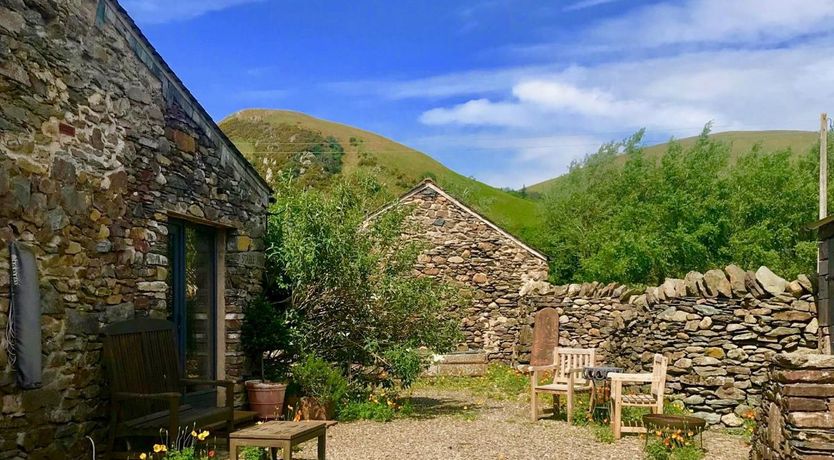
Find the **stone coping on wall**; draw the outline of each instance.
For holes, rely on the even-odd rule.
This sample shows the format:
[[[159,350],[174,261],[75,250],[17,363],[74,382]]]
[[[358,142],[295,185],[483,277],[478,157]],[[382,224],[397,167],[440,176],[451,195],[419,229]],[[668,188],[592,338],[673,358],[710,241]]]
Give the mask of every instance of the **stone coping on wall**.
[[[803,274],[798,275],[796,280],[788,281],[772,272],[768,267],[763,266],[755,271],[746,271],[735,265],[728,265],[724,270],[715,269],[702,273],[695,271],[689,271],[683,279],[667,278],[662,285],[643,288],[637,288],[614,282],[608,283],[593,282],[553,285],[545,281],[528,279],[519,292],[522,296],[532,293],[571,297],[616,298],[622,302],[642,306],[652,305],[669,299],[688,297],[715,298],[743,298],[749,296],[759,299],[782,296],[800,297],[804,294],[816,294],[815,286],[809,277]]]

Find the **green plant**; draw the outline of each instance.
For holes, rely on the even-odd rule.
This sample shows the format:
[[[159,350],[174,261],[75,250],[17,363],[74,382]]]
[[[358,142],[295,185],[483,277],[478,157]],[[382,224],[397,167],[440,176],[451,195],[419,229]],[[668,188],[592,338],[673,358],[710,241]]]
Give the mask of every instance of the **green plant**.
[[[704,452],[696,446],[685,446],[673,449],[669,449],[661,443],[657,441],[653,441],[648,443],[645,449],[646,458],[650,460],[700,460],[704,458]]]
[[[642,146],[642,131],[628,139],[604,145],[597,152],[574,164],[542,201],[546,232],[543,236],[554,282],[601,281],[659,284],[667,277],[681,277],[690,270],[705,270],[734,263],[744,267],[768,266],[776,272],[789,276],[814,272],[815,236],[802,223],[814,220],[813,208],[801,206],[816,196],[815,178],[818,173],[818,154],[795,155],[789,150],[765,152],[756,147],[732,157],[729,144],[710,138],[708,125],[697,140],[686,146],[672,141],[661,157],[648,155]],[[779,209],[779,219],[773,218],[773,209]]]
[[[459,321],[448,314],[449,307],[463,303],[460,289],[432,278],[415,276],[412,270],[422,246],[402,238],[409,209],[395,206],[366,223],[367,214],[389,200],[382,186],[372,178],[365,176],[353,176],[335,181],[326,192],[306,189],[291,179],[282,180],[277,187],[277,202],[272,209],[267,234],[267,276],[271,290],[291,293],[291,309],[299,321],[292,323],[293,337],[316,337],[304,343],[304,348],[331,362],[350,364],[373,365],[377,360],[377,351],[408,345],[428,347],[438,352],[449,350],[460,338]]]
[[[348,393],[348,383],[340,370],[323,359],[313,355],[307,355],[292,367],[292,374],[293,380],[299,387],[303,394],[316,398],[323,403],[332,403],[337,404],[344,400]]]
[[[610,444],[615,441],[613,433],[609,425],[598,425],[594,424],[592,430],[593,428],[593,434],[596,440],[603,443]]]
[[[383,357],[392,377],[398,381],[402,388],[409,388],[419,376],[421,372],[427,367],[427,361],[416,349],[402,345],[396,345],[382,353]]]
[[[659,429],[646,434],[652,438],[647,444],[645,449],[646,457],[651,460],[699,460],[703,458],[703,452],[695,443],[694,438],[697,434],[696,432],[670,428],[668,429]]]
[[[241,340],[244,351],[253,361],[259,363],[260,367],[262,380],[281,381],[287,378],[290,364],[296,356],[300,341],[296,331],[297,320],[292,311],[270,302],[265,296],[257,296],[244,309],[244,320],[241,326]]]
[[[239,456],[240,460],[262,460],[267,458],[267,449],[259,447],[246,446],[242,448]],[[239,460],[237,459],[231,459],[234,460]]]
[[[377,401],[349,401],[339,409],[338,418],[343,421],[364,420],[370,420],[382,422],[386,422],[392,420],[395,415],[395,408],[385,402]]]

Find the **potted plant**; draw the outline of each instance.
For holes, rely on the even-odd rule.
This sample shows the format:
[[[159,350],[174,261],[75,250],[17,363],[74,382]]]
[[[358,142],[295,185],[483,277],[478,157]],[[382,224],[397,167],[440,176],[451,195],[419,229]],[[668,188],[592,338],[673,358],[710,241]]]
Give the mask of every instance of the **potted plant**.
[[[348,394],[348,382],[337,367],[312,354],[306,356],[292,367],[292,374],[293,380],[304,396],[299,401],[295,418],[302,420],[334,420],[336,404],[342,401]]]
[[[289,311],[271,302],[262,295],[252,300],[244,310],[245,317],[241,329],[243,350],[260,369],[260,379],[247,380],[245,384],[250,408],[258,413],[260,419],[278,419],[284,414],[284,403],[287,387],[286,381],[289,362],[293,358],[292,347],[291,319]]]

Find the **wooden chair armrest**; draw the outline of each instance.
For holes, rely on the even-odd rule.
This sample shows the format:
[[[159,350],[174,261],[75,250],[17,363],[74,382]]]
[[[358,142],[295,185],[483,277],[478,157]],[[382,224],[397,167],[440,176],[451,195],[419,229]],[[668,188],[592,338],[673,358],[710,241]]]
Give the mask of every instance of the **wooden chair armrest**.
[[[528,366],[529,371],[535,372],[538,371],[553,370],[558,368],[559,366],[554,364],[553,365],[533,366]]]
[[[225,388],[225,407],[234,409],[234,388],[235,382],[230,380],[197,379],[180,379],[181,384],[186,385],[211,385]]]
[[[582,373],[584,372],[584,368],[573,368],[567,371],[567,372],[571,374],[577,374]]]
[[[174,399],[178,399],[182,397],[182,394],[177,392],[148,393],[120,392],[116,392],[112,394],[113,400],[119,401],[135,399],[169,400]]]
[[[640,383],[651,383],[653,380],[653,374],[623,373],[609,373],[607,377],[613,381],[627,382]]]

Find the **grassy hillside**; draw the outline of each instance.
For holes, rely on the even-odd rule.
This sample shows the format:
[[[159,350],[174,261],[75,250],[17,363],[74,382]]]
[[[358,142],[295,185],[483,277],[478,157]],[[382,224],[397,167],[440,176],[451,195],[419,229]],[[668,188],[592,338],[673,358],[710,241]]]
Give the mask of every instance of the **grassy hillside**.
[[[326,180],[329,174],[349,174],[358,170],[370,170],[393,193],[398,195],[430,176],[443,188],[499,225],[521,238],[528,239],[540,222],[536,203],[519,197],[458,174],[425,154],[379,135],[353,127],[290,111],[252,109],[234,113],[219,123],[221,128],[267,180],[273,180],[279,170],[291,169],[313,185]]]
[[[735,156],[742,152],[748,151],[756,144],[760,144],[764,151],[774,151],[789,148],[794,152],[804,153],[818,140],[818,133],[807,131],[772,130],[774,131],[730,131],[711,134],[711,138],[730,144],[731,148],[731,155]],[[561,176],[527,187],[527,191],[531,193],[542,193],[546,192],[558,184],[562,176]],[[668,142],[647,147],[644,150],[649,157],[658,157],[667,151]],[[696,136],[675,140],[685,148],[690,148],[698,138]],[[626,158],[622,158],[623,163]]]

